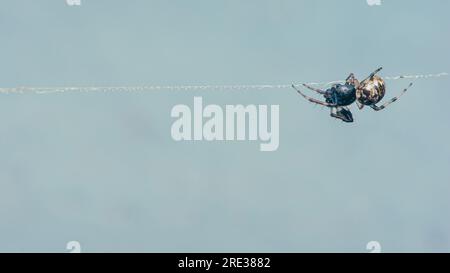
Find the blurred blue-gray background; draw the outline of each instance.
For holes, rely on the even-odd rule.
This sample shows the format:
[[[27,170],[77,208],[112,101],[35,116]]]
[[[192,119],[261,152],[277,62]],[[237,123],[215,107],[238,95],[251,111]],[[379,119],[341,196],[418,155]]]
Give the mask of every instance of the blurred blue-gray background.
[[[354,110],[355,124],[346,124],[330,118],[326,109],[308,104],[291,89],[236,92],[213,91],[195,92],[17,94],[0,94],[0,252],[64,252],[67,241],[80,241],[83,252],[311,252],[366,252],[367,241],[380,241],[384,252],[450,252],[450,107],[450,83],[448,78],[414,80],[414,88],[384,112]],[[0,0],[0,87],[31,86],[88,86],[208,84],[265,84],[344,79],[352,71],[361,79],[379,66],[385,67],[381,75],[419,74],[449,71],[450,25],[450,2],[445,0],[386,0],[379,6],[369,6],[365,0],[331,1],[327,0],[301,1],[287,0],[167,1],[81,0],[81,6],[68,6],[64,0]],[[280,104],[280,146],[277,152],[263,153],[256,142],[174,142],[170,134],[172,107],[177,104],[192,104],[194,95],[202,95],[205,104]],[[408,84],[408,80],[388,81],[388,97],[396,95]]]

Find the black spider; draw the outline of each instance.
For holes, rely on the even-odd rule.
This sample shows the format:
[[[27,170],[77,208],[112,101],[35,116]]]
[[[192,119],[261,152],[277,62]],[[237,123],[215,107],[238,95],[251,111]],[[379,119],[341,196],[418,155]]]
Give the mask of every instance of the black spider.
[[[336,84],[326,90],[317,89],[305,84],[303,86],[320,94],[325,98],[325,102],[315,99],[304,94],[292,84],[292,86],[296,91],[310,102],[329,107],[331,112],[330,116],[350,123],[354,121],[351,111],[347,107],[356,101],[360,110],[365,106],[368,106],[377,111],[382,110],[395,101],[408,90],[408,88],[412,86],[412,83],[399,95],[381,106],[376,105],[384,96],[386,91],[384,80],[380,77],[376,75],[383,68],[378,68],[364,80],[360,82],[356,79],[353,73],[351,73],[343,84]]]

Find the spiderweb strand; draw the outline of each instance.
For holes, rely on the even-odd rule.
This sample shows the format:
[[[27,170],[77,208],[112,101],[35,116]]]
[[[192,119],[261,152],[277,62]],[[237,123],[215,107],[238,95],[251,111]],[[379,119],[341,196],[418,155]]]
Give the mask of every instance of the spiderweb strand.
[[[50,94],[48,93],[80,92],[135,92],[158,91],[235,91],[254,90],[277,89],[284,89],[291,88],[291,84],[268,84],[264,85],[164,85],[160,86],[156,85],[132,86],[107,86],[103,87],[99,86],[95,87],[24,87],[4,88],[0,88],[0,93],[8,94],[23,93]],[[414,75],[398,76],[384,77],[385,80],[414,79],[424,79],[444,77],[450,75],[447,73],[440,73],[438,74],[430,74]],[[325,86],[345,82],[342,80],[336,80],[338,81],[324,82],[313,82],[307,83],[308,85]]]

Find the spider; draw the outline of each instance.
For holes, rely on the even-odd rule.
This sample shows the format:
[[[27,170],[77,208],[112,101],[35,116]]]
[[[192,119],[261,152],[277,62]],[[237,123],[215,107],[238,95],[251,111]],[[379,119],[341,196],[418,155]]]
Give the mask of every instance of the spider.
[[[377,105],[383,98],[386,92],[385,83],[383,79],[376,74],[383,69],[380,67],[369,75],[367,78],[360,82],[355,77],[353,73],[351,73],[343,84],[336,84],[326,90],[317,89],[303,83],[303,86],[320,94],[325,98],[325,102],[315,99],[304,94],[294,85],[291,86],[302,96],[310,102],[330,108],[330,115],[333,117],[349,123],[354,122],[352,114],[348,107],[355,102],[360,110],[367,106],[371,107],[373,110],[378,111],[385,109],[387,106],[396,101],[412,86],[411,82],[407,88],[405,88],[399,96],[393,98],[387,102],[380,106]]]

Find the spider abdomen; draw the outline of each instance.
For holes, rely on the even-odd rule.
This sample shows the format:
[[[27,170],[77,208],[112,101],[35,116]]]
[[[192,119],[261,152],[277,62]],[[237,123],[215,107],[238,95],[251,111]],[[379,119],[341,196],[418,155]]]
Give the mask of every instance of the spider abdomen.
[[[383,99],[386,89],[384,81],[381,77],[375,75],[373,78],[362,83],[361,84],[356,93],[356,97],[359,103],[369,106],[374,105]]]
[[[327,102],[332,103],[339,106],[347,106],[355,102],[356,98],[356,89],[353,85],[349,84],[337,84],[332,87],[326,91],[325,97],[327,101]]]

